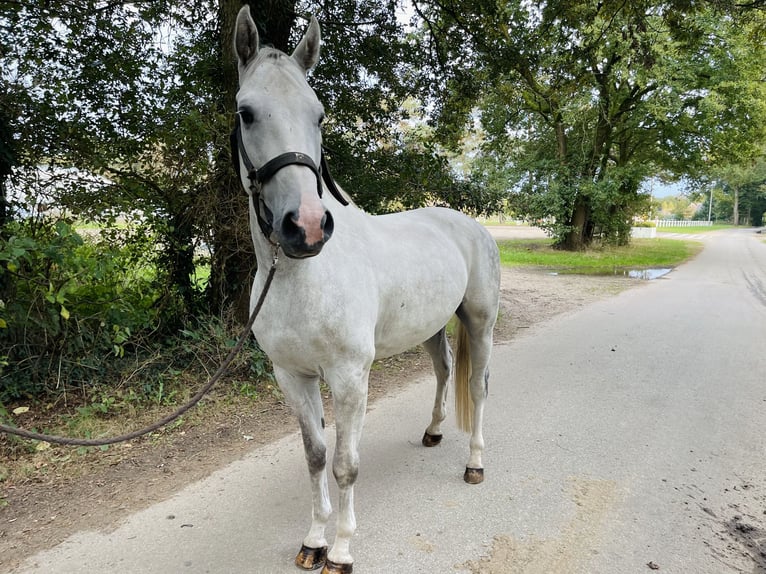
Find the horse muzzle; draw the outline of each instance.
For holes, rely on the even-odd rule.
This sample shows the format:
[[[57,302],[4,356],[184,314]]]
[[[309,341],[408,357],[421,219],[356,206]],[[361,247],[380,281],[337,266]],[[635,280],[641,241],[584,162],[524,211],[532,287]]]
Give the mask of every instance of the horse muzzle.
[[[331,213],[322,206],[321,209],[307,208],[302,205],[298,210],[286,212],[276,227],[277,237],[282,249],[286,256],[296,259],[308,258],[318,255],[327,241],[331,238],[334,228],[334,221]]]

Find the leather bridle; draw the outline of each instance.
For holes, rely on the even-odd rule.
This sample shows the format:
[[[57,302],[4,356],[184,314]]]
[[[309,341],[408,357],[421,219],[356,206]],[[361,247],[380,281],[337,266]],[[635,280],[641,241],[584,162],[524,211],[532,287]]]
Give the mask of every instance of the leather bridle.
[[[331,193],[343,206],[350,204],[337,187],[330,173],[323,148],[319,168],[308,155],[298,152],[285,152],[268,161],[258,169],[255,168],[245,149],[242,137],[241,118],[237,113],[235,126],[230,137],[230,141],[232,152],[232,161],[236,174],[240,176],[239,156],[247,171],[247,176],[250,182],[249,188],[254,196],[256,214],[259,226],[266,238],[273,242],[271,238],[274,231],[273,226],[273,214],[263,200],[260,190],[278,171],[290,165],[298,165],[308,167],[315,175],[317,182],[317,193],[321,199],[323,192],[323,181]]]

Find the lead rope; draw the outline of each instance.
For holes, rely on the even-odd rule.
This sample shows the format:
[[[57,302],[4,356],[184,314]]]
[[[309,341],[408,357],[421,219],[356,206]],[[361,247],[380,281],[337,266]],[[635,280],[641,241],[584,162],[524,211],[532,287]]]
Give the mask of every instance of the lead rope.
[[[83,446],[103,446],[131,440],[157,430],[178,418],[198,403],[220,379],[226,372],[232,361],[241,350],[249,336],[252,327],[261,309],[274,277],[277,266],[279,245],[274,248],[274,254],[271,267],[259,298],[240,337],[223,362],[210,379],[190,400],[175,411],[158,421],[144,428],[125,434],[110,438],[94,439],[85,439],[48,435],[0,424],[0,432],[40,441],[64,445]]]

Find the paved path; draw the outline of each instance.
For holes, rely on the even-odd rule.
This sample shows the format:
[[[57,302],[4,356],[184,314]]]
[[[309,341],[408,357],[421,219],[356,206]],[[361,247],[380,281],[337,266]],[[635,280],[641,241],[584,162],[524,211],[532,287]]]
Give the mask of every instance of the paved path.
[[[352,547],[357,574],[467,572],[541,574],[603,574],[651,572],[709,574],[766,572],[766,352],[766,247],[755,234],[742,231],[716,234],[697,258],[665,277],[532,329],[528,334],[495,350],[487,422],[486,483],[474,487],[461,482],[468,441],[448,424],[442,446],[425,450],[418,442],[429,417],[433,384],[427,379],[374,406],[367,419],[357,495],[358,532]],[[133,516],[113,532],[80,533],[52,550],[32,557],[20,573],[294,573],[291,561],[308,525],[309,496],[300,439],[295,435],[257,451],[169,499]]]

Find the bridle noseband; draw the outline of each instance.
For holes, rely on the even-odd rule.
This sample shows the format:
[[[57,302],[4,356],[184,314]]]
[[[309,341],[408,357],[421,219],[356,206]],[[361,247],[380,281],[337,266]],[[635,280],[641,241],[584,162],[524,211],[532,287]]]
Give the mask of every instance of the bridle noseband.
[[[236,174],[240,177],[240,170],[239,157],[241,157],[247,172],[247,176],[250,181],[249,187],[254,197],[256,214],[259,226],[266,238],[273,242],[271,238],[274,231],[273,226],[273,214],[263,200],[260,191],[263,185],[273,178],[278,171],[290,165],[299,165],[307,167],[313,172],[317,180],[317,195],[322,198],[323,190],[322,181],[326,184],[331,193],[343,206],[350,204],[337,187],[329,171],[323,148],[319,168],[308,155],[298,152],[286,152],[270,160],[258,169],[255,168],[246,151],[243,143],[240,114],[237,114],[235,127],[230,136],[230,142],[232,150],[232,161]]]

